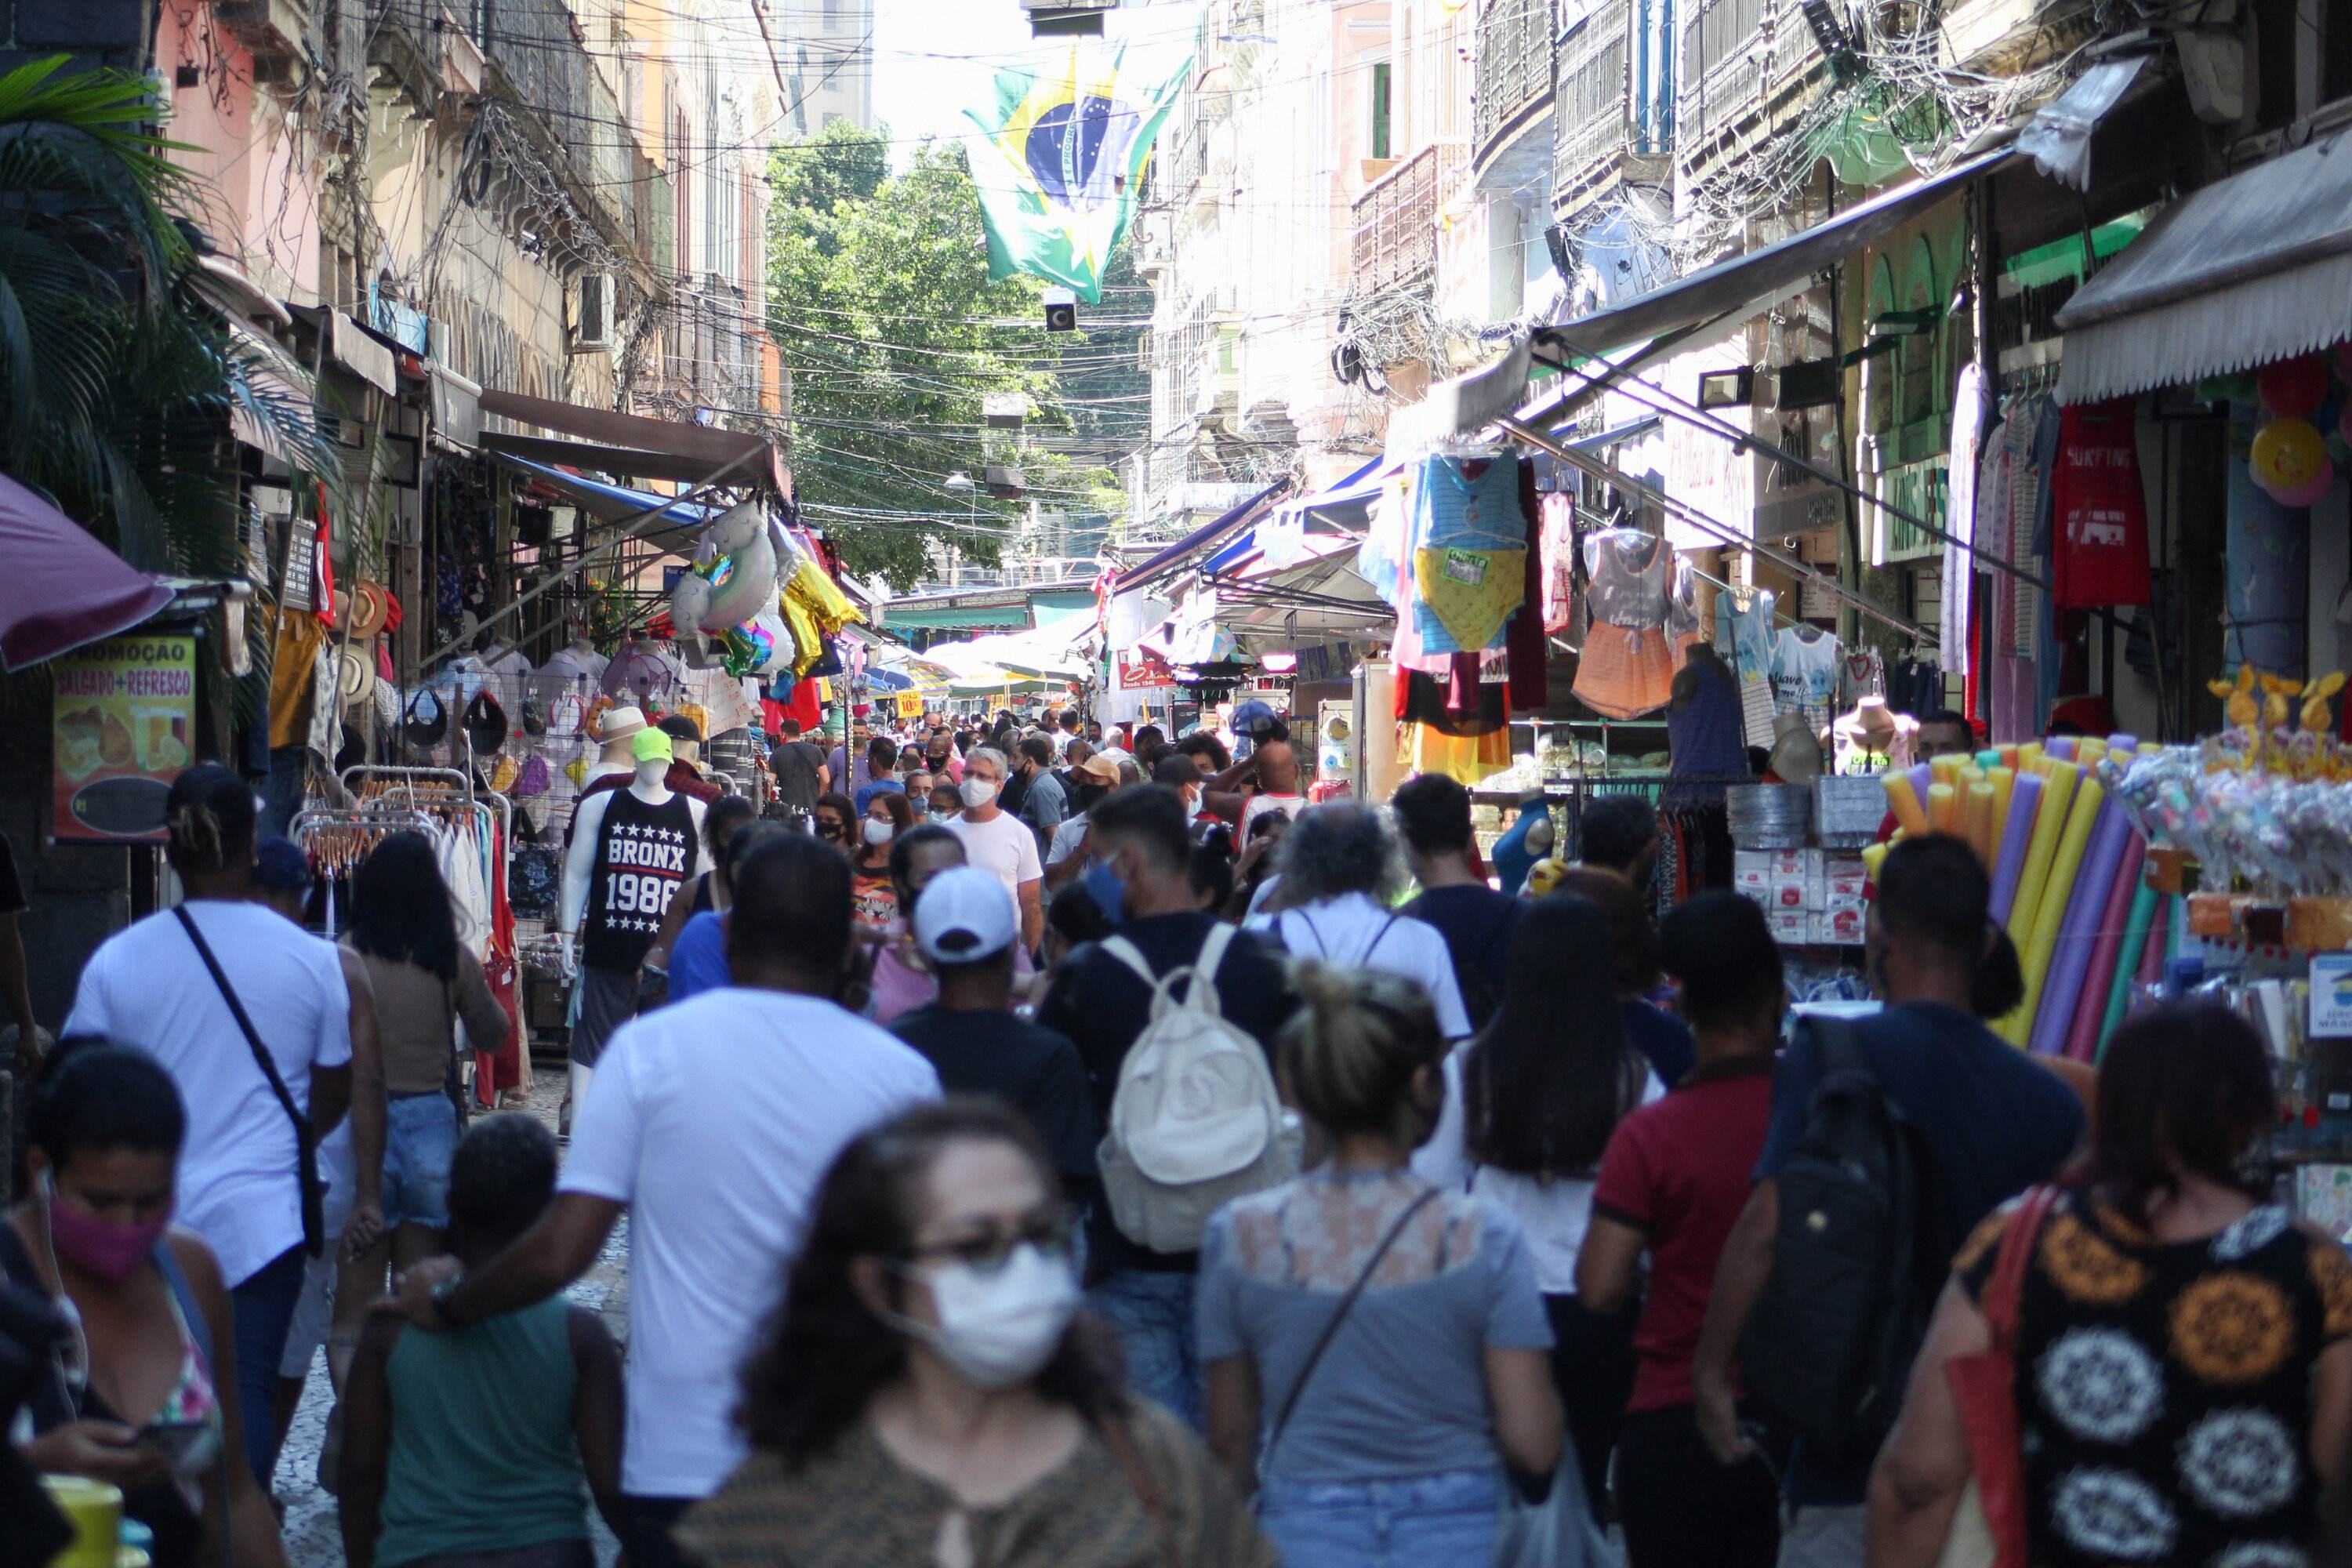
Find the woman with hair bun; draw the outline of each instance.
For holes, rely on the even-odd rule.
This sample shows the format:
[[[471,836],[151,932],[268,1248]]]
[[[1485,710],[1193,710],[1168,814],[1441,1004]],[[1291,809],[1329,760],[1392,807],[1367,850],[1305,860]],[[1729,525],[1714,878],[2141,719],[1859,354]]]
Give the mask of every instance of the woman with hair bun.
[[[1483,1568],[1494,1557],[1506,1470],[1549,1477],[1561,1454],[1562,1418],[1547,1360],[1552,1340],[1529,1253],[1515,1222],[1495,1205],[1415,1177],[1410,1157],[1439,1121],[1445,1042],[1426,991],[1399,975],[1302,961],[1293,976],[1305,1005],[1278,1037],[1277,1060],[1288,1097],[1331,1140],[1331,1158],[1294,1182],[1232,1203],[1212,1220],[1203,1241],[1197,1313],[1212,1448],[1241,1485],[1258,1488],[1260,1521],[1290,1568],[1334,1568],[1376,1562],[1412,1563],[1419,1568]]]

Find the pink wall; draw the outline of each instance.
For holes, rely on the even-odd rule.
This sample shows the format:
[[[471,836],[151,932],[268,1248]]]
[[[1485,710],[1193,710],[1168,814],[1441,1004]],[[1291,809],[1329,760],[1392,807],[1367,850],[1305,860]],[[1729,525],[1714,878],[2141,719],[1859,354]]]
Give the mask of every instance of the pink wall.
[[[239,264],[264,290],[300,305],[319,303],[319,167],[322,157],[315,133],[300,134],[272,95],[283,89],[255,87],[253,56],[218,23],[210,4],[167,0],[159,10],[155,61],[166,82],[176,82],[180,67],[194,67],[199,76],[194,87],[171,87],[173,118],[166,135],[187,148],[173,157],[200,180],[198,220],[226,256]]]

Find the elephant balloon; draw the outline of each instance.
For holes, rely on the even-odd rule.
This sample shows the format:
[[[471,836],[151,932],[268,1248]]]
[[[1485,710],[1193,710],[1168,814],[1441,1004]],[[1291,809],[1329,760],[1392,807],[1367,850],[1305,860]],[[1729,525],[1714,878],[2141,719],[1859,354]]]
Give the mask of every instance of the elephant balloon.
[[[698,667],[706,664],[709,658],[706,627],[711,625],[712,582],[691,569],[682,574],[674,586],[670,606],[673,626],[680,643],[690,643],[694,650],[693,662]]]

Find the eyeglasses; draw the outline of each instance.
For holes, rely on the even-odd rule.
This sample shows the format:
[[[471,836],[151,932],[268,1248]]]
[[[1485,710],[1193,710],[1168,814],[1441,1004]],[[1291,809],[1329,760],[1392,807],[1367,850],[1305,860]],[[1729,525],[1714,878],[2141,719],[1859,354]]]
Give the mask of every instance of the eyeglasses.
[[[1008,1229],[992,1229],[982,1234],[913,1247],[909,1257],[913,1262],[944,1258],[964,1264],[983,1276],[1001,1270],[1022,1245],[1032,1245],[1048,1255],[1062,1256],[1069,1253],[1077,1226],[1077,1210],[1066,1204],[1033,1213]]]

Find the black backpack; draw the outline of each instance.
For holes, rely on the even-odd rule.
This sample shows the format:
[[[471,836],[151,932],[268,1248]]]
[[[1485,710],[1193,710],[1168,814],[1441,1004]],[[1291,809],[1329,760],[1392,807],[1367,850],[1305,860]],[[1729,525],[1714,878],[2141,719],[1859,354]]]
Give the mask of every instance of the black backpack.
[[[1773,1270],[1744,1328],[1738,1351],[1745,1394],[1783,1416],[1818,1458],[1833,1464],[1864,1460],[1874,1454],[1894,1423],[1933,1302],[1936,1282],[1922,1271],[1938,1267],[1950,1250],[1922,1232],[1931,1224],[1932,1159],[1916,1130],[1889,1099],[1864,1058],[1854,1026],[1836,1019],[1805,1021],[1819,1046],[1822,1074],[1795,1149],[1778,1176],[1779,1220]]]

